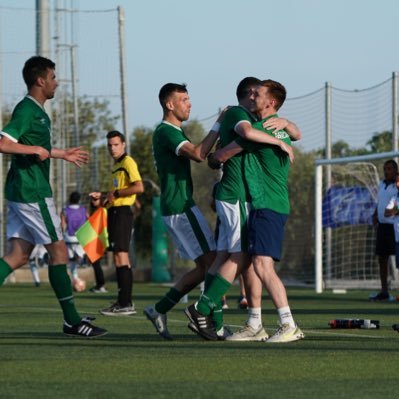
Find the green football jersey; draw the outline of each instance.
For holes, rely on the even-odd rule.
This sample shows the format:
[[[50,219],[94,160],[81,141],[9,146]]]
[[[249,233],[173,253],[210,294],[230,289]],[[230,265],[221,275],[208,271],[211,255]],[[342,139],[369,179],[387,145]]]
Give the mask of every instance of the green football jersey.
[[[223,164],[223,175],[216,191],[216,199],[220,201],[231,203],[235,203],[239,200],[243,201],[247,200],[248,196],[243,173],[243,153],[240,153],[231,158]],[[236,106],[229,109],[226,113],[220,128],[220,143],[222,148],[234,141],[239,137],[235,130],[236,125],[241,121],[247,121],[252,124],[255,120],[253,116],[244,108],[240,106]]]
[[[41,162],[36,155],[25,155],[13,154],[5,185],[5,196],[7,200],[16,202],[29,203],[37,202],[42,199],[52,197],[52,190],[49,182],[50,168],[50,159]],[[51,152],[51,123],[49,118],[43,107],[36,100],[29,96],[20,101],[14,109],[10,122],[2,129],[2,134],[15,142],[26,145],[40,146]]]
[[[251,199],[251,204],[253,209],[269,209],[282,214],[289,214],[290,210],[288,187],[287,185],[290,166],[290,161],[288,155],[277,146],[252,142],[240,138],[235,141],[245,150],[244,157],[244,173]],[[262,125],[266,120],[277,115],[273,115],[253,124],[253,128],[280,139],[291,146],[291,140],[288,134],[283,130],[274,132],[264,129]]]
[[[161,212],[163,216],[168,216],[182,213],[195,205],[193,198],[193,189],[190,160],[185,157],[177,155],[180,146],[189,140],[185,135],[182,129],[167,122],[163,121],[154,131],[152,140],[153,146],[153,153],[157,171],[161,185]]]

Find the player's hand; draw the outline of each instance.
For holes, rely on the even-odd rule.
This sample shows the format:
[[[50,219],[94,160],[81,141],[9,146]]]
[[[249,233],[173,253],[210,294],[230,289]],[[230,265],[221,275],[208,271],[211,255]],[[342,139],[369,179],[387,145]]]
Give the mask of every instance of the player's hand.
[[[282,151],[286,152],[289,157],[291,163],[295,162],[294,161],[294,156],[292,147],[288,145],[282,141],[281,140],[280,147]]]
[[[116,199],[114,195],[114,191],[109,191],[111,192],[108,192],[104,200],[104,204],[115,202],[113,201]]]
[[[79,167],[89,162],[89,155],[88,151],[83,150],[82,147],[75,147],[71,148],[65,149],[64,160],[65,160],[74,164]]]
[[[207,159],[208,163],[208,166],[212,169],[216,170],[221,168],[221,163],[215,159],[213,155],[215,153],[212,153],[208,155]]]
[[[288,124],[288,120],[284,118],[273,117],[264,122],[262,126],[266,129],[269,130],[271,130],[273,132],[282,130],[286,128]]]
[[[39,146],[37,146],[35,152],[36,156],[38,157],[40,161],[43,161],[49,158],[50,158],[50,152],[44,148]]]
[[[92,199],[97,200],[101,199],[102,194],[100,193],[102,192],[91,192],[90,194],[89,192],[89,197],[94,198]]]
[[[222,123],[224,119],[226,112],[231,108],[233,107],[231,106],[226,106],[221,112],[218,117],[217,120],[218,123]]]

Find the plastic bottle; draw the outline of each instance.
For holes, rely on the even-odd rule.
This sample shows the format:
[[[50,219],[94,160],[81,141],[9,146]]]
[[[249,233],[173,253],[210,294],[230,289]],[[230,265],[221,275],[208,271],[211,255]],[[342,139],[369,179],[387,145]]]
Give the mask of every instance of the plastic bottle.
[[[379,327],[379,321],[377,320],[363,319],[336,319],[334,320],[330,320],[329,325],[331,328],[336,329],[355,329],[359,328],[368,329],[378,329]]]

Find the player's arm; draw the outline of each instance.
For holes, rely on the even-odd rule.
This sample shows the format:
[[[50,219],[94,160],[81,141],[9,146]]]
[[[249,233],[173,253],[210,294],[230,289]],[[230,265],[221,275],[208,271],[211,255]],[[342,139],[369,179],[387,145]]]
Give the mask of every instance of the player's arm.
[[[197,162],[201,162],[205,160],[210,151],[214,145],[219,136],[219,132],[217,131],[211,130],[208,134],[199,144],[195,145],[187,141],[179,148],[178,153],[179,156],[183,156]]]
[[[265,144],[275,145],[279,147],[283,151],[287,153],[290,159],[291,163],[294,161],[294,156],[292,148],[281,140],[274,137],[259,130],[253,128],[249,121],[242,121],[237,124],[234,129],[237,134],[243,138],[247,140]]]
[[[61,225],[62,231],[65,231],[66,227],[66,217],[64,213],[65,212],[61,212],[60,218],[61,220]]]
[[[120,189],[115,190],[108,193],[107,194],[106,201],[112,203],[115,199],[123,197],[128,197],[136,194],[140,194],[144,192],[144,187],[143,183],[140,179],[139,181],[132,182],[128,187]]]
[[[50,153],[44,148],[39,146],[33,146],[22,144],[12,140],[8,137],[4,135],[0,135],[0,152],[3,153],[10,154],[31,155],[35,155],[42,161],[47,159],[50,157]]]
[[[243,149],[239,144],[234,141],[224,147],[220,149],[209,155],[208,160],[208,165],[213,169],[217,169],[220,165],[220,164],[225,162],[232,157],[243,151]]]
[[[71,148],[64,149],[54,148],[51,149],[51,158],[60,159],[70,162],[74,164],[79,167],[89,162],[89,153],[80,147],[75,147]]]
[[[395,197],[393,197],[389,202],[387,206],[384,211],[384,216],[387,217],[395,216],[399,214],[399,211],[397,202]]]
[[[302,134],[300,130],[295,123],[292,122],[284,118],[283,118],[274,117],[269,119],[263,123],[263,127],[266,129],[274,131],[285,130],[293,141],[297,141],[301,139],[302,138]]]
[[[186,157],[197,162],[201,162],[205,160],[215,143],[219,136],[219,130],[220,126],[223,121],[225,114],[232,106],[226,106],[223,110],[219,115],[215,123],[209,132],[207,136],[203,139],[201,143],[195,145],[187,141],[179,150],[178,154]]]

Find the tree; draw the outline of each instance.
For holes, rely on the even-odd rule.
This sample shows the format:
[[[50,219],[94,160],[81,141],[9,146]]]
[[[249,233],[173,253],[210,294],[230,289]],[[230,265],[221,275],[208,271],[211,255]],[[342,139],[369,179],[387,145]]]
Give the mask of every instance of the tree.
[[[112,160],[109,156],[106,145],[106,132],[113,130],[120,117],[113,115],[109,109],[109,100],[104,100],[92,99],[86,96],[78,97],[79,121],[79,144],[90,152],[90,159],[89,164],[84,166],[78,171],[75,166],[67,163],[62,166],[61,162],[54,163],[54,167],[55,171],[54,176],[56,176],[55,193],[57,197],[61,196],[61,185],[65,185],[67,193],[78,189],[77,184],[77,178],[80,177],[80,186],[79,190],[83,193],[88,193],[94,190],[106,191],[108,189],[110,168],[112,164]],[[70,94],[60,94],[57,99],[59,105],[60,111],[56,113],[54,106],[53,119],[54,145],[65,148],[76,146],[75,128],[72,118],[73,103]],[[62,176],[60,168],[65,167],[65,180]]]
[[[392,151],[393,147],[392,142],[392,132],[388,131],[384,131],[380,133],[375,133],[372,137],[366,144],[366,145],[370,147],[369,153],[387,152]]]
[[[136,207],[135,224],[135,232],[136,252],[143,258],[150,258],[152,247],[152,199],[154,195],[160,195],[156,188],[159,184],[158,176],[156,172],[152,150],[152,138],[153,130],[145,127],[138,127],[133,132],[133,139],[130,146],[130,153],[137,163],[139,170],[145,186],[145,192],[138,198],[138,202],[141,208]]]
[[[281,275],[286,276],[299,275],[305,278],[312,275],[314,266],[313,249],[314,200],[314,160],[319,157],[316,151],[307,153],[297,148],[294,148],[295,162],[291,165],[288,182],[288,186],[291,210],[286,227],[283,250]]]

